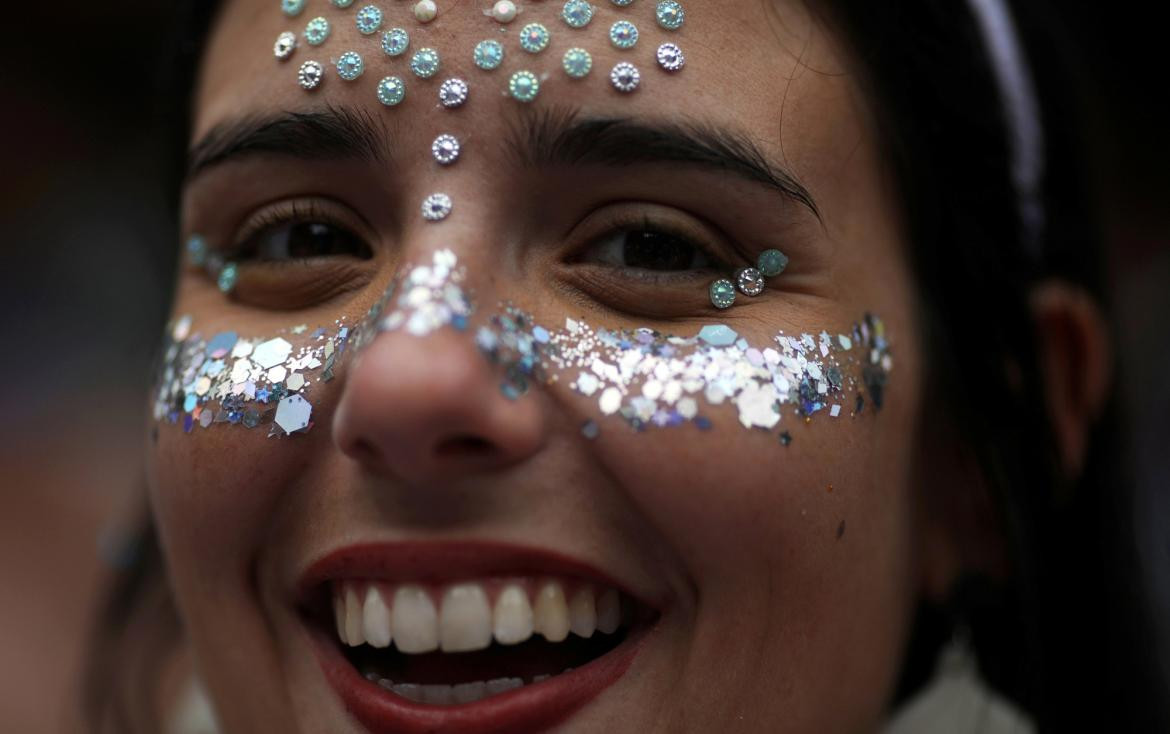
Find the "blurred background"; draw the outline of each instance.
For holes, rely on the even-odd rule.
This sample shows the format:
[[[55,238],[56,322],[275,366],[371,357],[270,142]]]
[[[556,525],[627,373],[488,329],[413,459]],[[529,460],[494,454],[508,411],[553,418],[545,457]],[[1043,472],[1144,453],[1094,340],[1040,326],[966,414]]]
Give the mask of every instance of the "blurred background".
[[[173,7],[157,0],[114,0],[92,3],[9,3],[2,54],[7,57],[2,80],[0,211],[3,256],[0,269],[0,487],[0,731],[25,733],[79,731],[77,678],[97,596],[117,555],[116,540],[140,504],[143,425],[151,364],[166,315],[177,248],[170,187],[175,151],[167,116],[178,90],[158,87],[159,71],[169,61]],[[1133,507],[1142,564],[1158,617],[1170,620],[1170,462],[1166,459],[1170,430],[1170,148],[1166,140],[1170,120],[1161,29],[1147,5],[1130,0],[1106,4],[1069,0],[1059,6],[1081,74],[1075,80],[1084,108],[1067,111],[1087,121],[1085,147],[1104,214],[1123,372],[1120,379],[1133,471]],[[1170,642],[1151,639],[1170,670]]]

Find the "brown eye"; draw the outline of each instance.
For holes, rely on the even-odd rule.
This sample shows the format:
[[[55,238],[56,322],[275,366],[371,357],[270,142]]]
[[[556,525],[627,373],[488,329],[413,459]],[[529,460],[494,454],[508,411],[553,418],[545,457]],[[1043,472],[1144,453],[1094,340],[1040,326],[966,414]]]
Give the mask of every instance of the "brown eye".
[[[238,259],[266,262],[331,257],[352,257],[365,260],[372,258],[371,249],[357,236],[342,227],[323,221],[296,221],[272,226],[254,235],[242,248]]]
[[[612,267],[664,272],[708,269],[714,265],[704,250],[683,238],[660,231],[642,229],[615,232],[596,242],[584,251],[578,258],[580,262]]]

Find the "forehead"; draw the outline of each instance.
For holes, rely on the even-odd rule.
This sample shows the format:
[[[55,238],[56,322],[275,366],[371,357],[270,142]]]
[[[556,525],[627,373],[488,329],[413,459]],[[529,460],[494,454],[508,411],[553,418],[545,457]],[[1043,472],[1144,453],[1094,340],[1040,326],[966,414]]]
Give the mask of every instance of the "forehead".
[[[207,47],[197,97],[194,131],[196,140],[219,123],[247,114],[316,108],[326,104],[358,105],[385,118],[390,130],[459,123],[475,130],[489,130],[514,115],[548,106],[571,105],[584,113],[703,122],[742,130],[799,172],[834,164],[834,150],[845,156],[860,135],[850,78],[844,72],[843,54],[829,35],[798,2],[684,0],[685,22],[679,30],[666,30],[657,24],[653,0],[637,0],[621,8],[608,0],[596,0],[593,20],[581,30],[569,27],[561,17],[563,2],[520,2],[521,13],[508,25],[490,18],[488,2],[440,4],[437,19],[424,24],[414,18],[412,2],[377,2],[385,17],[378,33],[360,34],[354,18],[363,1],[342,10],[323,0],[308,0],[304,11],[292,18],[282,13],[277,0],[234,0],[225,4]],[[508,78],[518,70],[529,70],[543,80],[538,98],[527,105],[506,96]],[[438,86],[451,76],[466,80],[470,87],[469,103],[456,111],[437,105]],[[485,39],[497,39],[505,48],[505,60],[497,70],[484,71],[473,64],[474,45]],[[643,79],[637,92],[621,94],[609,83],[609,70],[622,60],[635,64]],[[440,73],[426,80],[409,73],[409,57],[423,46],[437,50],[442,58]],[[386,109],[376,99],[376,82],[388,75],[400,76],[407,84],[406,102]],[[578,46],[593,56],[593,71],[583,80],[570,79],[560,67],[564,52]],[[542,23],[552,35],[547,48],[536,55],[520,49],[520,29],[530,23]],[[402,26],[410,32],[410,51],[392,59],[380,49],[381,30]],[[686,55],[686,67],[673,75],[658,66],[654,51],[664,42],[677,43]],[[326,81],[312,93],[302,90],[295,82],[299,66],[310,59],[326,66]],[[337,76],[334,61],[347,51],[357,51],[366,63],[363,76],[350,83]],[[640,38],[633,49],[618,49],[609,40],[610,27],[622,19],[636,24]],[[314,47],[304,41],[305,24],[320,15],[330,21],[331,33],[324,44]],[[289,30],[299,35],[298,48],[288,61],[277,61],[271,49],[278,35]]]

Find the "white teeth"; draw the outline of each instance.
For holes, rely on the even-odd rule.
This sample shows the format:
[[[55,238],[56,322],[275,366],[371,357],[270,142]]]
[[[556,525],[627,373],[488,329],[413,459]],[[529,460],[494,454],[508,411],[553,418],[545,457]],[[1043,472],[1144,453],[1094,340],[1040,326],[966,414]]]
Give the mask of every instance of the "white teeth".
[[[488,695],[496,695],[524,686],[522,678],[500,678],[491,680],[486,682],[486,690]]]
[[[430,652],[438,649],[438,620],[434,605],[426,591],[422,587],[406,585],[399,588],[395,595],[391,621],[396,647],[403,653],[415,654]]]
[[[333,597],[333,601],[335,620],[338,637],[343,644],[348,644],[346,633],[346,605],[343,591],[336,589]]]
[[[363,608],[363,623],[362,628],[366,641],[375,648],[384,648],[389,647],[392,637],[390,611],[380,591],[376,585],[372,584],[368,588]]]
[[[493,617],[493,628],[495,640],[501,645],[511,645],[520,643],[530,638],[534,630],[534,614],[525,591],[520,585],[509,585],[502,590],[497,599]]]
[[[440,649],[445,652],[464,652],[484,649],[490,646],[492,639],[492,616],[486,594],[480,584],[458,584],[448,588],[443,598],[439,627]]]
[[[569,629],[569,612],[561,585],[555,581],[548,581],[537,592],[536,602],[534,606],[534,629],[551,642],[561,642],[567,637]]]
[[[621,613],[619,596],[615,589],[607,589],[599,598],[597,602],[597,629],[605,634],[611,634],[616,631],[620,623]]]
[[[345,636],[347,643],[351,646],[359,646],[365,642],[362,629],[363,615],[362,604],[353,585],[345,584]]]
[[[593,591],[588,587],[581,587],[573,596],[569,605],[570,630],[575,634],[583,638],[590,638],[596,629],[597,617]]]
[[[421,697],[423,703],[435,705],[448,705],[453,703],[453,691],[450,685],[440,685],[424,685],[420,687]]]
[[[416,684],[410,684],[405,683],[401,684],[394,684],[389,687],[393,692],[409,700],[417,702],[422,702],[421,686]]]

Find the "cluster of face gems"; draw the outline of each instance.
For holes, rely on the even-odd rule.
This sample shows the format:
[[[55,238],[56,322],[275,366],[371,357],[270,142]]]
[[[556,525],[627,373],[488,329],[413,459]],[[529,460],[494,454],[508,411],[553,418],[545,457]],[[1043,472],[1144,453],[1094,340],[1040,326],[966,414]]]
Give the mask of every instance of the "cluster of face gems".
[[[734,276],[734,281],[729,279],[720,279],[711,284],[709,292],[711,302],[717,309],[727,309],[735,303],[737,292],[752,297],[760,295],[765,287],[765,278],[779,276],[788,266],[788,257],[778,250],[769,249],[759,255],[756,267],[741,268]]]
[[[456,108],[462,106],[467,100],[469,92],[468,84],[464,80],[457,78],[451,78],[444,81],[439,89],[439,100],[443,107],[448,108]]]
[[[387,17],[377,3],[359,4],[352,21],[363,36],[378,35],[383,53],[391,59],[405,55],[411,48],[410,32],[401,26],[382,30]],[[521,104],[535,101],[548,74],[522,69],[508,76],[506,93]],[[517,39],[520,49],[536,56],[550,47],[553,32],[541,22],[529,22],[520,29]],[[588,0],[564,0],[559,15],[569,29],[580,30],[590,25],[599,8]],[[573,45],[561,56],[561,68],[569,80],[583,80],[592,73],[593,59],[588,49]],[[506,52],[505,45],[496,39],[484,39],[474,47],[473,58],[476,67],[486,72],[501,67]],[[429,80],[441,71],[440,51],[428,47],[415,50],[408,63],[412,75]],[[621,61],[610,70],[609,81],[622,94],[637,90],[642,82],[642,71],[631,61]],[[677,0],[661,0],[654,5],[654,17],[660,29],[675,31],[682,27],[686,12]],[[389,74],[376,83],[376,98],[387,107],[399,106],[406,98],[406,84],[400,76]],[[607,36],[614,47],[627,51],[637,46],[640,34],[638,24],[621,18],[609,26]],[[470,85],[464,79],[448,78],[438,88],[440,106],[451,110],[467,103]],[[332,61],[341,80],[355,81],[363,75],[367,61],[355,50],[348,50]],[[655,54],[659,67],[668,72],[677,72],[686,64],[683,52],[676,43],[662,43]],[[313,17],[306,25],[302,36],[310,46],[320,46],[330,38],[332,26],[325,17]],[[313,59],[302,64],[298,72],[298,84],[307,91],[315,89],[324,81],[325,67]],[[428,221],[439,221],[450,215],[451,199],[444,194],[432,194],[421,207]],[[432,155],[441,165],[448,165],[459,156],[459,142],[450,136],[440,136],[432,146]],[[521,9],[511,0],[498,0],[484,13],[502,25],[514,21]],[[282,61],[292,57],[299,40],[296,34],[287,31],[279,36],[273,48],[275,58]],[[412,3],[415,20],[427,24],[439,15],[435,0],[420,0]],[[307,0],[281,0],[282,11],[290,17],[302,14]],[[345,9],[355,5],[355,0],[330,0],[333,7]],[[633,4],[633,0],[611,0],[613,5],[624,8]],[[741,288],[750,291],[753,284],[744,281]]]
[[[427,196],[422,205],[422,215],[425,220],[432,222],[437,222],[446,219],[450,214],[453,207],[453,203],[450,197],[444,193],[435,193]]]
[[[445,166],[453,164],[458,159],[461,152],[461,146],[458,140],[455,136],[448,134],[442,134],[433,141],[431,148],[433,156],[438,163]]]
[[[322,64],[316,61],[311,60],[303,63],[299,69],[298,74],[298,83],[304,90],[309,91],[316,89],[323,81],[325,70]]]

